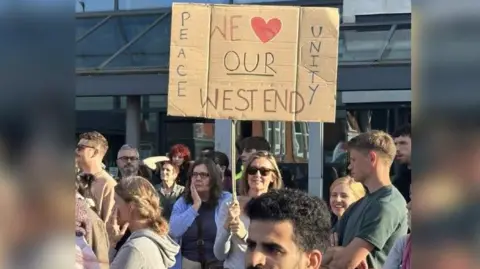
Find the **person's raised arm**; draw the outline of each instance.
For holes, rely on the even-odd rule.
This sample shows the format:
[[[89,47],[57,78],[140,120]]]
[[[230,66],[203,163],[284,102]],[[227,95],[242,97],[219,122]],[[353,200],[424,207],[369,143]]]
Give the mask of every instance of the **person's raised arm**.
[[[174,238],[179,238],[183,236],[183,235],[192,224],[198,215],[198,208],[194,208],[194,205],[187,205],[183,197],[182,197],[174,204],[169,225],[170,229],[170,235]]]
[[[217,231],[214,246],[214,253],[215,257],[219,260],[225,260],[227,257],[230,250],[231,245],[231,241],[232,235],[228,227],[229,221],[229,215],[228,211],[229,205],[229,201],[222,203],[219,210],[217,227]]]

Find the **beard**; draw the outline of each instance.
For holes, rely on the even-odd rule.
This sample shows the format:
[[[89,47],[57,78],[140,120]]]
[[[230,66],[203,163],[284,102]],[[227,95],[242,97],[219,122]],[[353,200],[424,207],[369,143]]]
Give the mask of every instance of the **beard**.
[[[254,265],[256,266],[251,265],[246,268],[247,269],[262,269],[265,267],[262,265]]]
[[[138,173],[138,167],[132,165],[128,165],[120,169],[120,171],[122,178],[130,177],[132,176],[136,176]]]

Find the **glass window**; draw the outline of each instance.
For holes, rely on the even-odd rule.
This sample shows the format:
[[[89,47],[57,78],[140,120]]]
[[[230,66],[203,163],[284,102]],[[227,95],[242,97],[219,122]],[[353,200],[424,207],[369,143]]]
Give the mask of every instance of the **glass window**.
[[[233,3],[236,4],[248,4],[257,3],[255,4],[262,3],[266,3],[279,2],[292,1],[290,0],[233,0]]]
[[[143,113],[141,119],[141,132],[139,152],[142,159],[152,156],[158,155],[158,141],[157,137],[158,123],[158,113]]]
[[[295,122],[293,125],[293,130],[292,128],[294,141],[293,145],[295,157],[303,161],[303,162],[308,161],[309,156],[308,147],[309,132],[308,127],[308,123],[304,122]]]
[[[339,47],[339,61],[372,61],[377,60],[380,49],[382,49],[388,37],[388,33],[391,27],[389,24],[385,26],[372,28],[345,29],[340,32]]]
[[[167,95],[149,95],[147,96],[141,96],[141,103],[142,109],[165,109],[167,106],[167,99],[168,99]],[[126,109],[127,97],[125,96],[121,96],[120,99],[120,109]],[[148,99],[148,107],[145,106],[145,99]]]
[[[76,97],[75,102],[76,102],[75,107],[76,110],[110,110],[114,109],[114,97],[110,96],[107,96],[103,97]]]
[[[264,135],[265,139],[270,143],[272,151],[277,157],[282,158],[286,151],[285,146],[285,122],[265,122],[264,127],[265,128]]]
[[[96,68],[101,65],[121,48],[139,35],[143,35],[137,41],[116,57],[107,64],[103,69],[115,69],[129,67],[156,67],[167,68],[169,60],[170,33],[171,19],[170,15],[167,15],[152,28],[148,32],[144,33],[145,29],[156,21],[164,14],[160,13],[159,14],[138,16],[128,16],[112,17],[100,27],[78,42],[76,48],[76,67],[86,69]],[[105,18],[82,18],[76,20],[77,26],[76,38],[80,37]]]
[[[90,12],[103,11],[107,11],[114,10],[114,1],[116,0],[76,0],[76,12]]]
[[[411,59],[411,29],[397,29],[394,33],[391,40],[386,49],[383,56],[383,59],[392,60],[396,60]]]
[[[119,0],[119,8],[123,10],[142,9],[155,8],[166,7],[170,7],[172,4],[172,2],[205,3],[220,4],[228,4],[230,0],[206,0],[198,1],[178,0],[172,1],[174,0]]]
[[[154,108],[165,109],[167,106],[167,102],[168,98],[167,95],[150,95],[149,97],[148,95],[149,101],[149,106],[150,108]]]

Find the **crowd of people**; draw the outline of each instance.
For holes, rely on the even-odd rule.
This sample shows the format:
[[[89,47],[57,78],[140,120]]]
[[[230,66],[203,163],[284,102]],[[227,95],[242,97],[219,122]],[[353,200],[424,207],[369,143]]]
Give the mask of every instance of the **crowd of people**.
[[[148,269],[259,269],[263,268],[334,269],[409,269],[411,247],[409,218],[410,208],[410,182],[411,136],[410,127],[406,126],[391,136],[383,131],[371,131],[360,134],[347,142],[349,175],[335,180],[330,187],[330,196],[328,202],[291,187],[292,183],[285,180],[267,141],[260,137],[249,137],[239,143],[238,171],[231,171],[229,157],[208,147],[197,158],[193,157],[187,146],[180,144],[174,145],[166,156],[141,159],[137,149],[128,145],[122,146],[116,155],[119,174],[114,177],[107,172],[102,162],[109,148],[106,138],[96,131],[81,134],[76,149],[76,230],[77,268]],[[400,172],[391,177],[391,167],[396,159],[401,166]],[[236,195],[232,195],[232,189],[236,189]],[[236,187],[232,188],[232,177]]]

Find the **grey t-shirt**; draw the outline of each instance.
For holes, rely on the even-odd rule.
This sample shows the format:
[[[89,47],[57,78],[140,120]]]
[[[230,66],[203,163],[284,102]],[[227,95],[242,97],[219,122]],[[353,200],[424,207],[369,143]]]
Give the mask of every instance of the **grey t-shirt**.
[[[368,193],[366,196],[350,206],[334,228],[338,235],[339,245],[345,247],[355,238],[360,238],[372,244],[374,248],[368,256],[367,261],[369,268],[382,268],[388,254],[397,239],[406,234],[408,230],[406,202],[402,195],[393,185],[383,187],[372,193]]]

